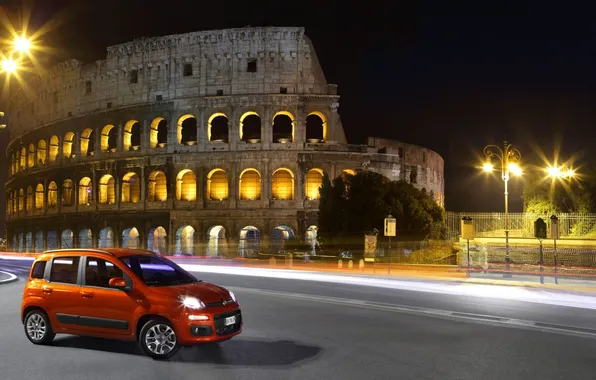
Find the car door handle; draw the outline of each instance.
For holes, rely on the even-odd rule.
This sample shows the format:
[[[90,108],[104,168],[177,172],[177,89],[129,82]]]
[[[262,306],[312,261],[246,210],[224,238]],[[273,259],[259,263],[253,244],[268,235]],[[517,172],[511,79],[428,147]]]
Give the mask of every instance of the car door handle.
[[[42,290],[43,293],[50,294],[52,293],[52,288],[47,287],[43,287]]]
[[[80,293],[81,297],[87,298],[91,298],[93,297],[93,293],[89,292],[82,292]]]

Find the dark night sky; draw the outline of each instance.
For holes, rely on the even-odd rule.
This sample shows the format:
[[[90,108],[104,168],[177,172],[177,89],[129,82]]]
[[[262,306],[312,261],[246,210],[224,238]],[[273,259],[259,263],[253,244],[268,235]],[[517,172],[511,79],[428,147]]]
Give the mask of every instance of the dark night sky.
[[[499,211],[503,209],[502,182],[480,178],[475,167],[485,144],[501,141],[505,136],[520,149],[526,160],[534,161],[538,145],[550,160],[557,141],[561,144],[563,160],[574,154],[591,155],[596,119],[595,23],[592,9],[572,8],[569,2],[527,1],[458,1],[429,1],[362,3],[351,6],[342,1],[290,2],[228,1],[224,2],[170,1],[152,3],[146,0],[38,0],[32,22],[40,24],[49,19],[60,20],[62,25],[44,37],[44,43],[59,49],[63,58],[72,57],[86,61],[104,58],[106,46],[128,41],[134,38],[250,25],[303,26],[314,44],[328,81],[339,85],[341,99],[339,111],[350,143],[363,143],[366,135],[376,135],[428,146],[445,158],[447,209],[457,211]],[[520,180],[516,180],[511,198],[511,211],[521,211]],[[0,149],[7,136],[4,131],[0,136]],[[0,0],[9,7],[18,1]]]

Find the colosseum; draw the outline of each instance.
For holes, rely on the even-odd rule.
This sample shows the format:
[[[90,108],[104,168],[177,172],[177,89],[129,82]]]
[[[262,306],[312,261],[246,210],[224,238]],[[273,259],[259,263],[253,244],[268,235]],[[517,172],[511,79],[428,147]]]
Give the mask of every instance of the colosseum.
[[[363,170],[378,171],[393,180],[403,179],[430,193],[441,206],[444,200],[443,159],[436,153],[419,146],[373,137],[364,145],[348,145],[338,112],[339,102],[337,86],[327,83],[313,46],[302,27],[250,27],[140,39],[107,48],[107,58],[87,65],[72,59],[27,82],[27,89],[12,95],[7,114],[12,137],[7,150],[11,172],[5,187],[7,198],[6,233],[11,250],[31,253],[47,249],[81,247],[140,247],[167,254],[235,257],[249,256],[266,246],[274,249],[292,238],[315,244],[319,190],[325,172],[330,178]]]

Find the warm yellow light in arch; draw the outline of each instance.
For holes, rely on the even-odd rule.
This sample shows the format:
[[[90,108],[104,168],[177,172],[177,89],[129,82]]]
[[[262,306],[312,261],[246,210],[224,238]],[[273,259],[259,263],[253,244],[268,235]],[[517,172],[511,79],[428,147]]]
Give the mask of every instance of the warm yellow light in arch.
[[[308,171],[306,178],[306,196],[308,200],[316,200],[320,199],[320,195],[319,190],[322,185],[323,179],[323,171],[320,169],[312,169]]]

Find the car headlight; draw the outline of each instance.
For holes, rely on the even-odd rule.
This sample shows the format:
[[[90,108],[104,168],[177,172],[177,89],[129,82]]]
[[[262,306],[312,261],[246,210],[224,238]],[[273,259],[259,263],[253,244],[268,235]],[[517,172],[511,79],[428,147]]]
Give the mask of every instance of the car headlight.
[[[205,304],[199,299],[195,297],[187,296],[185,297],[180,297],[181,301],[182,301],[184,306],[188,308],[195,309],[201,309],[205,307]]]
[[[231,298],[234,302],[237,302],[237,299],[235,295],[232,291],[228,291]]]

